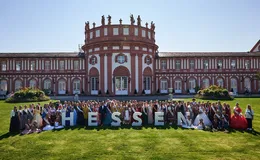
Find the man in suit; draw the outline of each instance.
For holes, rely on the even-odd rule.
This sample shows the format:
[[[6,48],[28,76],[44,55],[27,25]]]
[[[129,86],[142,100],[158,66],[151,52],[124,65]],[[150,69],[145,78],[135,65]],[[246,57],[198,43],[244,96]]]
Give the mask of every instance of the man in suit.
[[[106,109],[107,111],[106,106],[103,101],[102,103],[101,101],[101,106],[99,108],[99,115],[101,123],[101,125],[102,127],[106,116]]]

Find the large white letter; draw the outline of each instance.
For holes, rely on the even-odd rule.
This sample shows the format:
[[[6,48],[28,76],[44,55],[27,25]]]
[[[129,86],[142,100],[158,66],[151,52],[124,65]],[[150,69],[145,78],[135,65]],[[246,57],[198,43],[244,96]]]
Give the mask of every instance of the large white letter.
[[[139,117],[137,117],[142,115],[142,113],[140,112],[135,112],[133,115],[133,119],[137,121],[138,122],[134,122],[133,121],[132,126],[141,126],[142,124],[142,119]]]
[[[177,125],[180,125],[181,127],[182,123],[184,123],[186,124],[186,119],[182,113],[183,112],[178,112],[177,114],[177,118],[178,120]]]
[[[155,125],[158,126],[163,126],[164,124],[164,112],[155,112]]]
[[[88,112],[88,126],[98,126],[98,123],[97,118],[98,116],[98,112]]]
[[[66,117],[66,112],[62,112],[62,125],[64,126],[67,124],[65,123],[67,119],[68,120],[70,121],[70,126],[74,126],[75,125],[74,122],[74,112],[70,112],[70,117]]]
[[[111,126],[121,126],[121,121],[119,117],[120,117],[121,113],[119,112],[113,112],[112,117],[112,121]]]

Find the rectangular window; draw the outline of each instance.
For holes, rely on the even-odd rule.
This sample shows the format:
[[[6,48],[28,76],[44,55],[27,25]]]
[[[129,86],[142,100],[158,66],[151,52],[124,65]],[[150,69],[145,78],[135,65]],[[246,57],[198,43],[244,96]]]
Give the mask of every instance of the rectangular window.
[[[16,71],[21,71],[21,61],[16,61]]]
[[[144,90],[151,90],[151,77],[144,77],[144,83],[145,81]]]
[[[2,71],[6,71],[7,69],[6,61],[2,61],[1,65],[1,69]]]
[[[177,69],[181,69],[181,60],[176,60],[175,66],[176,64],[175,68]]]
[[[96,37],[100,37],[100,30],[96,30]]]
[[[98,78],[96,77],[91,77],[91,90],[98,90]]]
[[[113,28],[113,35],[119,35],[119,33],[118,28]]]
[[[77,60],[73,62],[75,63],[74,64],[73,69],[75,70],[79,70],[79,61]]]
[[[90,39],[94,38],[93,37],[93,32],[90,32]]]
[[[161,63],[161,69],[166,69],[166,60],[162,60]]]
[[[50,61],[45,61],[45,70],[50,70],[51,66],[50,68]]]
[[[232,60],[231,63],[231,68],[234,69],[236,68],[236,60]]]
[[[138,37],[138,28],[137,29],[136,27],[134,31],[136,32],[134,32],[136,37],[137,35]]]
[[[107,36],[108,34],[108,29],[106,28],[104,28],[104,36]]]
[[[123,28],[123,35],[129,35],[129,28]]]
[[[60,70],[64,70],[65,64],[64,66],[64,61],[59,61],[59,68]]]
[[[217,68],[220,69],[222,69],[222,62],[223,64],[222,60],[218,60]]]
[[[245,60],[245,69],[250,69],[250,60]]]
[[[151,33],[152,32],[148,31],[148,38],[151,39]]]
[[[195,61],[194,60],[190,60],[190,67],[189,65],[190,69],[195,69]]]
[[[30,70],[33,71],[35,70],[35,61],[31,61],[30,64]]]
[[[146,37],[146,31],[144,30],[142,30],[142,37]]]
[[[208,69],[208,64],[209,66],[208,60],[204,60],[203,68],[206,69]]]

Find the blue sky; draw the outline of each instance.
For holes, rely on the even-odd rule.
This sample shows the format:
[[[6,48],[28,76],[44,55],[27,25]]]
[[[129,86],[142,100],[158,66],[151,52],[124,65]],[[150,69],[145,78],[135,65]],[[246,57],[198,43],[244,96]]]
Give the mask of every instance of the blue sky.
[[[159,46],[159,51],[181,51],[185,52],[214,51],[249,51],[260,38],[260,0],[219,0],[164,0],[133,0],[129,1],[119,0],[112,0],[108,1],[104,0],[74,0],[43,0],[1,0],[0,5],[0,52],[36,52],[77,51],[78,44],[83,44],[84,40],[84,23],[89,20],[91,24],[94,22],[99,26],[101,16],[110,14],[112,17],[112,23],[118,23],[119,18],[123,18],[123,23],[129,23],[129,19],[130,13],[134,14],[135,18],[139,15],[141,15],[143,25],[148,22],[154,21],[156,26],[156,42]]]

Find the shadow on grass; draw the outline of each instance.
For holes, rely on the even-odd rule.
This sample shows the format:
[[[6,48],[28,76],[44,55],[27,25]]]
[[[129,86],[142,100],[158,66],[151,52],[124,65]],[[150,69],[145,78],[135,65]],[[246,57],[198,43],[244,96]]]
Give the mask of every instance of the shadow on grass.
[[[72,131],[77,129],[78,130],[84,129],[87,130],[98,130],[96,131],[103,130],[113,130],[128,129],[139,130],[151,128],[151,129],[155,129],[164,130],[171,129],[178,130],[176,129],[187,130],[194,130],[193,128],[189,129],[188,128],[184,128],[174,125],[155,126],[151,125],[143,126],[139,126],[123,125],[118,127],[114,126],[96,126],[98,127],[92,126],[87,126],[78,125],[80,126],[65,127],[61,129],[55,129],[51,131],[54,132],[58,132],[64,130],[72,130]],[[250,134],[256,136],[260,136],[260,132],[259,132],[255,130],[248,131],[250,130],[239,130],[230,128],[227,132],[224,133],[230,134],[239,132],[240,133],[245,133]],[[7,138],[16,136],[21,134],[19,132],[13,133],[8,132],[0,136],[0,140]],[[207,130],[206,132],[214,132],[211,130]],[[223,131],[217,131],[220,132],[225,132]]]

